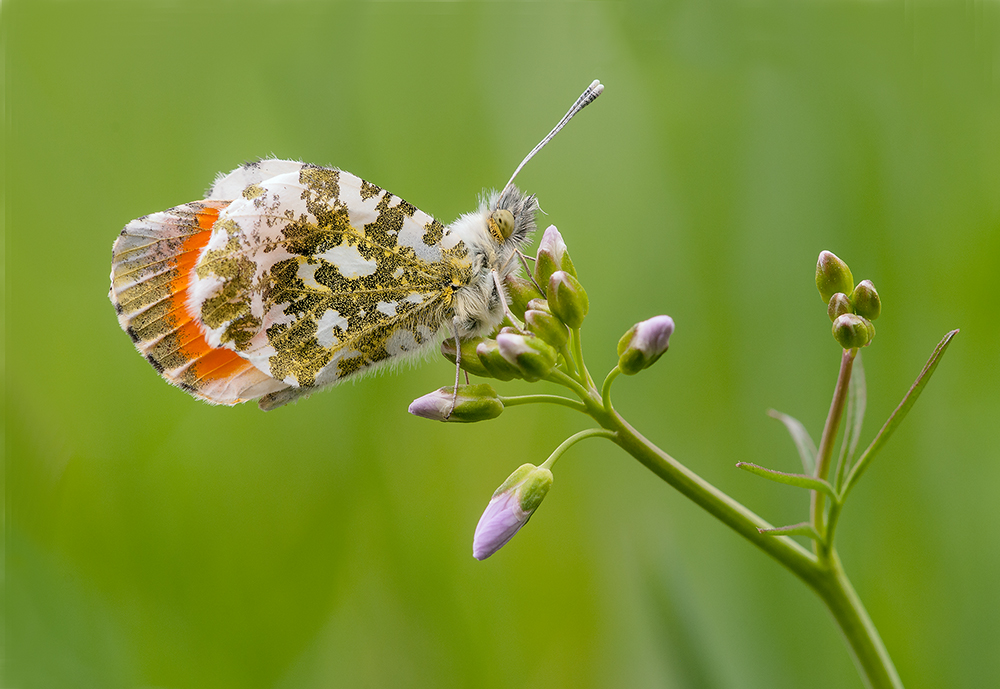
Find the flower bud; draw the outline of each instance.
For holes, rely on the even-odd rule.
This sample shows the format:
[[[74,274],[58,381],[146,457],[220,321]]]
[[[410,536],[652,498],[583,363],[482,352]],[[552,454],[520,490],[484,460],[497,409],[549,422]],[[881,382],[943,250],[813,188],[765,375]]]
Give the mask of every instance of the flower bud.
[[[493,554],[508,542],[528,521],[551,487],[553,479],[551,471],[528,464],[524,464],[515,471],[495,492],[479,521],[474,535],[473,554],[476,559],[482,560]]]
[[[420,417],[438,421],[468,423],[496,418],[502,413],[504,406],[496,392],[489,384],[459,385],[456,398],[454,387],[445,387],[414,400],[408,408],[410,413]]]
[[[830,251],[822,251],[819,256],[816,268],[816,284],[824,303],[828,303],[834,294],[839,293],[850,294],[854,288],[853,276],[847,264]]]
[[[476,354],[489,376],[504,381],[509,381],[522,376],[517,368],[504,359],[500,352],[497,340],[491,339],[483,339],[477,344]]]
[[[473,375],[484,377],[493,377],[487,370],[478,357],[476,349],[480,341],[479,338],[460,342],[461,348],[461,357],[460,368]],[[443,356],[454,364],[456,361],[456,350],[454,338],[446,338],[441,345],[441,351]]]
[[[866,319],[851,312],[837,317],[832,328],[834,338],[845,349],[859,348],[868,344],[874,335],[874,326]]]
[[[543,308],[529,308],[525,313],[524,320],[527,328],[547,343],[558,349],[565,345],[569,336],[569,331],[566,325],[549,311],[547,304],[544,300],[532,300],[529,306],[533,304]]]
[[[568,326],[575,329],[580,327],[589,309],[589,300],[585,291],[577,279],[565,271],[555,271],[549,279],[547,293],[549,306],[553,314],[560,318]]]
[[[633,375],[655,363],[668,348],[670,338],[676,325],[671,317],[664,315],[660,315],[636,324],[618,342],[619,368],[625,375]]]
[[[880,314],[881,308],[880,298],[873,284],[870,280],[863,280],[854,290],[850,298],[855,313],[871,321],[877,319]]]
[[[534,273],[535,278],[539,285],[546,285],[553,272],[562,270],[575,277],[577,276],[574,266],[569,256],[563,239],[555,226],[551,225],[545,231],[541,240],[536,258]]]
[[[847,313],[852,313],[853,311],[850,299],[843,293],[838,292],[830,298],[828,308],[828,314],[832,322],[838,317]]]
[[[557,354],[554,348],[540,338],[530,335],[506,333],[500,333],[497,338],[498,349],[504,360],[516,368],[521,377],[530,382],[534,382],[543,378],[549,373],[556,364]]]
[[[512,313],[519,318],[523,320],[527,303],[532,300],[538,298],[542,298],[541,294],[532,281],[521,277],[512,273],[505,278],[503,283],[506,288],[509,297],[508,305]]]

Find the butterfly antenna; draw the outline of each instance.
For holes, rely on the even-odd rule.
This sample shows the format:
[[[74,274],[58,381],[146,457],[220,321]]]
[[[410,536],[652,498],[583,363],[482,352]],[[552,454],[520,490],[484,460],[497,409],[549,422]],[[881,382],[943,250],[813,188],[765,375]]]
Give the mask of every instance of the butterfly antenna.
[[[605,88],[598,80],[594,80],[577,100],[556,126],[549,132],[519,164],[498,198],[502,197],[512,186],[514,180],[525,164],[549,142],[576,114],[599,97]]]

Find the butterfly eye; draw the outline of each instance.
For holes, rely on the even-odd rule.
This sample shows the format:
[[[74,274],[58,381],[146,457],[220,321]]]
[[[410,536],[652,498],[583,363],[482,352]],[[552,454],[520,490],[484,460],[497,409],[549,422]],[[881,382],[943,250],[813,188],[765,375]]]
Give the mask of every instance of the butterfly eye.
[[[514,230],[514,216],[508,209],[500,209],[491,213],[490,218],[491,230],[495,228],[496,232],[494,233],[500,241],[508,239],[512,234]]]

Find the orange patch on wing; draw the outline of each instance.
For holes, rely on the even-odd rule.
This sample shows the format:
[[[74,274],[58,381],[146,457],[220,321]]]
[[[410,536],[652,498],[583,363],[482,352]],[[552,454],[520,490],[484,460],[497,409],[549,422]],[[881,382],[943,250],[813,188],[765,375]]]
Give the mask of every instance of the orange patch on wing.
[[[215,208],[205,208],[195,214],[198,226],[202,231],[191,235],[184,241],[180,250],[177,254],[176,263],[177,275],[171,283],[171,292],[175,295],[179,295],[186,300],[186,293],[191,281],[191,274],[204,248],[208,243],[211,237],[211,230],[219,214],[219,210]]]
[[[239,372],[252,365],[233,351],[225,348],[217,348],[202,356],[196,361],[192,368],[196,381],[192,386],[197,389],[212,381],[227,378]]]

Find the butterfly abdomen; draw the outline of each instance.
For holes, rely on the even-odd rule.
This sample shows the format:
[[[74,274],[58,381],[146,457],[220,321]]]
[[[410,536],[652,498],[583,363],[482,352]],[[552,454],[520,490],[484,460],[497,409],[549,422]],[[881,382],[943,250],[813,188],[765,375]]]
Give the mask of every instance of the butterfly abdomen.
[[[123,230],[113,246],[110,298],[115,307],[120,325],[146,359],[163,378],[193,395],[213,403],[231,405],[262,395],[285,386],[265,375],[233,350],[209,345],[200,317],[191,308],[190,291],[197,262],[208,243],[220,211],[229,205],[229,201],[209,200],[186,204],[132,221]]]

